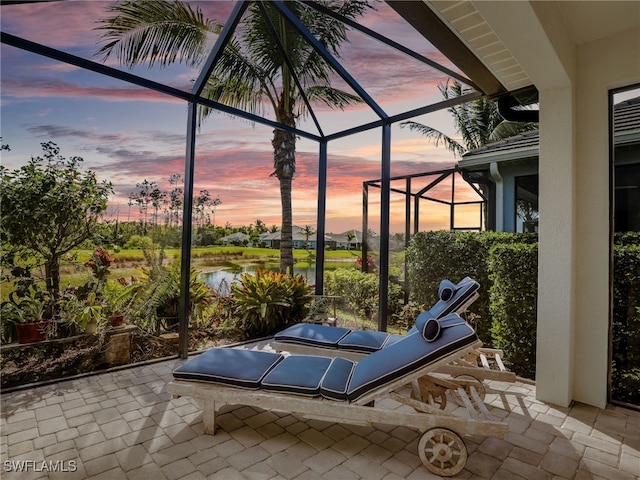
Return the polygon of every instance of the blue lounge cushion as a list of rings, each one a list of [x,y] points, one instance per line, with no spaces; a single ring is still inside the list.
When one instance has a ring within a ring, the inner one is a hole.
[[[429,318],[440,318],[458,310],[474,296],[480,287],[479,283],[468,277],[466,277],[455,285],[455,291],[450,299],[446,301],[440,299],[427,313],[429,314]]]
[[[384,349],[385,348],[405,338],[405,335],[397,334],[391,334],[384,345]]]
[[[350,329],[342,327],[333,327],[316,324],[304,323],[298,323],[278,333],[274,336],[274,340],[278,341],[308,344],[316,346],[335,348],[338,346],[338,342],[351,332]]]
[[[453,313],[439,319],[430,318],[425,322],[421,328],[422,335],[427,342],[433,342],[439,338],[443,329],[452,327],[453,326],[466,323],[457,313]]]
[[[439,337],[431,342],[427,342],[422,335],[407,335],[404,339],[365,357],[356,365],[347,389],[347,400],[354,401],[373,390],[394,381],[400,377],[426,366],[477,341],[477,336],[472,328],[463,321],[462,323],[443,329]]]
[[[260,351],[229,348],[213,348],[194,357],[173,371],[174,378],[179,379],[221,383],[240,387],[256,389],[260,387],[261,381],[270,370],[285,358],[282,354]]]
[[[263,379],[261,383],[262,388],[269,390],[313,396],[319,395],[321,382],[325,374],[331,363],[332,358],[316,356],[294,355],[287,357],[271,370]]]
[[[354,330],[349,333],[342,339],[338,343],[338,348],[352,351],[371,352],[377,351],[384,347],[385,343],[389,339],[390,334],[386,332],[362,330]]]
[[[355,367],[356,363],[350,360],[340,357],[335,357],[332,361],[322,380],[320,388],[320,393],[323,397],[338,400],[346,400],[347,386]]]
[[[456,285],[450,281],[445,279],[441,281],[438,290],[438,297],[445,302],[450,300],[453,296],[456,290]]]

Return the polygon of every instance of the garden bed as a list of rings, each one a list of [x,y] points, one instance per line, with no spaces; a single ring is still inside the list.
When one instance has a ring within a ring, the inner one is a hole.
[[[0,386],[2,390],[11,389],[37,383],[66,378],[81,374],[86,374],[106,369],[114,366],[105,360],[105,343],[96,335],[82,335],[64,339],[51,340],[39,343],[25,345],[11,344],[2,346],[0,365]],[[176,344],[148,334],[137,328],[130,330],[130,358],[128,364],[133,364],[166,357],[174,356],[178,353]],[[235,343],[241,339],[228,332],[222,335],[212,337],[204,332],[190,332],[189,345],[190,352],[214,346]]]

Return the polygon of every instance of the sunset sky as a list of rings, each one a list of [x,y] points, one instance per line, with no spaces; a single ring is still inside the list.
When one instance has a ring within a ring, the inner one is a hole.
[[[2,165],[13,170],[40,153],[40,142],[57,142],[64,157],[83,156],[84,166],[113,183],[116,194],[112,200],[107,214],[122,221],[138,215],[127,206],[129,195],[142,180],[154,181],[167,190],[170,175],[184,173],[187,106],[184,102],[2,44],[1,49],[1,142],[11,146],[11,152],[2,151]],[[267,225],[280,224],[280,203],[278,181],[272,174],[271,128],[216,112],[205,120],[197,136],[195,191],[206,189],[222,201],[215,212],[215,224],[247,225],[260,219]],[[448,77],[358,32],[352,32],[340,58],[345,68],[388,114],[396,114],[440,101],[442,97],[436,86]],[[95,21],[106,16],[110,1],[76,1],[1,6],[2,31],[98,62],[103,60],[95,55],[101,44]],[[380,128],[330,142],[327,202],[327,232],[337,233],[362,228],[362,181],[380,178]],[[392,176],[426,172],[453,166],[458,160],[442,148],[437,148],[418,134],[394,125],[392,129]],[[301,138],[297,144],[297,169],[293,192],[294,225],[316,225],[318,144]],[[374,10],[361,19],[361,23],[454,70],[447,60],[381,1]],[[331,134],[377,119],[367,107],[360,105],[345,112],[316,109],[324,134]],[[181,64],[164,69],[137,67],[130,72],[188,91],[198,72]],[[421,204],[421,229],[448,228],[448,207]],[[234,3],[229,1],[187,2],[202,9],[205,16],[224,23]],[[457,137],[450,113],[443,111],[413,119]],[[404,232],[404,196],[392,194],[392,232]],[[377,192],[371,191],[370,228],[379,232]],[[311,120],[300,121],[299,128],[316,133]],[[416,190],[428,184],[433,178],[413,182]],[[435,194],[451,197],[446,184]],[[471,223],[477,223],[477,206],[472,211]],[[113,58],[107,64],[122,69]],[[463,188],[459,192],[465,199],[468,194]],[[403,189],[404,182],[392,186]]]

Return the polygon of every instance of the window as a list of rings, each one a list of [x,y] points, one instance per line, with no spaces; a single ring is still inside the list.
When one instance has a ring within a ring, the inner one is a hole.
[[[538,197],[538,174],[534,175],[515,177],[516,193],[515,199],[516,203],[516,232],[528,232],[530,233],[538,231],[539,212]]]
[[[615,232],[626,232],[633,231],[640,232],[640,148],[638,154],[638,163],[630,165],[616,165],[615,170],[615,186],[614,209],[614,226]]]

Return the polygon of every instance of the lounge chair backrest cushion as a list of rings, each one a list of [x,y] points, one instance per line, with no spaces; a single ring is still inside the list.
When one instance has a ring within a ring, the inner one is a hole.
[[[465,323],[465,321],[457,313],[453,313],[438,319],[423,317],[417,319],[416,326],[423,337],[427,342],[433,342],[439,338],[443,329],[452,327],[453,326]]]
[[[455,290],[452,296],[447,300],[440,299],[429,311],[430,317],[435,318],[439,318],[449,314],[455,312],[471,298],[475,295],[480,286],[479,283],[469,277],[466,277],[455,285]]]
[[[347,397],[349,401],[354,401],[371,391],[418,370],[477,341],[478,339],[473,329],[465,322],[442,330],[440,336],[432,342],[427,342],[422,335],[416,333],[408,335],[403,339],[383,349],[368,355],[359,362],[356,366],[347,389]]]
[[[439,299],[445,301],[449,301],[453,296],[456,290],[456,285],[452,282],[448,280],[442,280],[439,286],[438,295]]]
[[[279,363],[285,358],[282,354],[253,350],[226,348],[212,348],[192,358],[181,366],[174,370],[173,374],[175,378],[179,379],[222,383],[240,387],[256,389],[260,387],[261,380]]]

